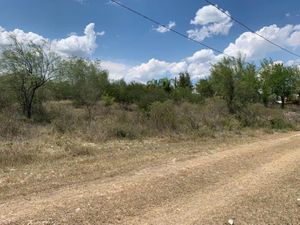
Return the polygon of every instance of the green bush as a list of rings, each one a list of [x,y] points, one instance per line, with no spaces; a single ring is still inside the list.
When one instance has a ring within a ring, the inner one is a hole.
[[[115,99],[115,98],[108,95],[103,95],[101,98],[101,99],[106,107],[110,106],[114,103]]]
[[[293,120],[289,121],[289,120],[285,115],[283,110],[275,108],[267,108],[262,105],[263,104],[248,104],[246,107],[239,111],[238,116],[238,118],[241,122],[242,126],[247,127],[259,128],[276,129],[278,130],[283,129],[290,129],[294,127],[293,124]]]
[[[271,128],[276,130],[291,129],[293,128],[293,125],[289,123],[282,118],[273,118],[270,120]]]
[[[113,127],[111,131],[112,136],[115,137],[120,138],[124,138],[133,139],[139,137],[138,130],[131,126],[125,125],[118,125],[120,126]]]

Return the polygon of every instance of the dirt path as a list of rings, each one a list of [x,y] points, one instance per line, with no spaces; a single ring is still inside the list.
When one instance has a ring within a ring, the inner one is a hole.
[[[233,218],[236,224],[300,224],[300,133],[293,133],[274,140],[265,140],[251,144],[243,145],[207,156],[201,156],[178,162],[174,159],[167,164],[142,170],[135,173],[109,179],[93,181],[88,183],[66,187],[57,190],[24,197],[15,198],[0,204],[0,224],[139,224],[224,224],[229,219]]]

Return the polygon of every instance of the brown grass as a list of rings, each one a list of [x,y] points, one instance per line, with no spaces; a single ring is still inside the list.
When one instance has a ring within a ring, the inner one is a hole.
[[[114,176],[164,162],[168,160],[181,160],[200,153],[206,154],[228,144],[235,144],[256,139],[260,135],[274,132],[271,125],[266,127],[257,125],[255,129],[243,127],[237,117],[227,114],[225,102],[215,99],[210,99],[203,105],[185,103],[181,105],[174,105],[170,102],[154,104],[149,114],[140,111],[134,106],[129,106],[125,109],[121,105],[114,104],[106,107],[100,103],[95,109],[93,119],[90,124],[87,120],[85,109],[81,108],[74,108],[69,101],[57,102],[49,102],[45,110],[46,115],[51,123],[38,124],[22,119],[16,114],[0,114],[1,123],[0,130],[0,200],[11,196],[31,193],[84,181]],[[274,123],[278,128],[286,128],[286,123],[297,125],[299,120],[299,114],[295,110],[283,116],[278,112],[267,115],[271,118],[280,118],[279,122]],[[258,116],[260,121],[264,113],[255,113],[258,109],[254,106],[252,114]],[[289,126],[282,131],[290,130]],[[265,110],[258,106],[259,110]],[[270,108],[268,112],[273,112]],[[164,113],[166,109],[169,113]]]
[[[292,190],[298,186],[285,187],[283,178],[287,176],[291,179],[297,176],[295,168],[299,168],[299,134],[288,133],[258,136],[263,133],[252,133],[252,138],[245,135],[225,136],[207,140],[199,139],[183,139],[179,140],[169,139],[149,139],[142,142],[130,140],[114,141],[103,143],[88,143],[77,140],[61,137],[56,145],[43,153],[49,156],[49,151],[53,154],[60,152],[59,146],[64,147],[71,146],[75,143],[95,150],[95,155],[78,155],[74,156],[67,153],[64,157],[47,163],[34,163],[13,168],[6,168],[1,177],[1,201],[4,202],[2,216],[9,219],[21,217],[14,224],[28,223],[31,219],[34,224],[42,224],[46,221],[56,224],[173,224],[200,224],[220,224],[233,216],[237,221],[242,222],[260,221],[260,224],[276,224],[282,222],[296,222],[298,212],[289,196],[284,194],[287,189],[294,197],[297,191]],[[285,221],[279,214],[266,211],[263,215],[257,210],[255,215],[265,216],[258,221],[242,206],[246,205],[255,213],[255,206],[261,206],[260,210],[267,209],[276,203],[277,212],[283,211],[281,215],[290,217]],[[289,201],[289,214],[285,213],[284,206],[274,194],[268,194],[272,200],[266,203],[261,201],[251,202],[264,197],[263,192],[271,190],[278,190],[283,201]],[[51,141],[45,136],[42,141]],[[6,216],[13,211],[12,217]],[[291,174],[293,170],[295,175]]]
[[[66,134],[62,135],[54,135],[50,133],[39,131],[42,133],[36,138],[32,138],[28,140],[10,141],[0,142],[0,182],[0,199],[6,198],[10,196],[42,191],[42,190],[56,188],[60,186],[96,179],[103,177],[109,177],[161,163],[167,160],[180,160],[191,157],[195,154],[201,153],[206,154],[214,151],[222,146],[235,143],[236,144],[246,141],[250,141],[256,138],[261,132],[254,132],[250,131],[243,135],[225,135],[220,134],[218,138],[213,139],[178,137],[175,139],[171,137],[159,138],[153,138],[141,140],[115,140],[104,142],[87,142],[80,138],[75,138]]]

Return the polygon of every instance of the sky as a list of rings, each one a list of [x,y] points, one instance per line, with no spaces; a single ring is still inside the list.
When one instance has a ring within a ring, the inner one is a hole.
[[[101,67],[110,71],[110,78],[115,80],[120,79],[143,82],[164,77],[171,78],[184,71],[189,72],[194,80],[209,76],[210,65],[221,59],[224,55],[213,51],[177,35],[164,27],[160,27],[141,18],[106,0],[0,0],[0,48],[9,45],[9,37],[12,33],[22,42],[33,41],[37,43],[47,42],[55,52],[63,57],[75,56],[101,60]],[[291,65],[300,63],[300,59],[285,52],[251,33],[212,6],[202,0],[120,0],[121,3],[139,11],[169,27],[187,35],[191,38],[220,50],[228,55],[235,56],[240,54],[245,57],[247,61],[257,63],[265,57]],[[295,0],[212,0],[215,4],[265,37],[291,51],[300,54],[300,0]]]

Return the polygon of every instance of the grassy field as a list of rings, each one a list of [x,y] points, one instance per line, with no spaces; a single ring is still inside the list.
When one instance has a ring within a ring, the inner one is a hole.
[[[261,195],[254,189],[277,188],[278,181],[281,187],[284,179],[292,180],[299,173],[296,167],[292,176],[287,161],[296,166],[299,156],[299,135],[297,131],[300,117],[298,109],[280,110],[253,105],[246,115],[231,115],[224,111],[224,103],[214,100],[200,107],[192,104],[174,105],[170,102],[158,104],[148,115],[132,106],[113,105],[106,108],[99,104],[93,111],[93,119],[89,122],[84,108],[76,108],[69,102],[48,102],[42,117],[29,121],[16,114],[7,112],[1,113],[0,164],[0,211],[0,224],[188,224],[201,224],[206,220],[205,215],[209,216],[207,224],[218,224],[229,216],[232,211],[227,212],[223,206],[228,199],[227,194],[238,202],[244,202],[247,196],[240,197],[229,191],[231,182],[236,186],[241,182],[242,188],[250,192],[249,201],[256,201],[252,196]],[[195,221],[184,222],[183,218],[188,215],[188,210],[192,206],[204,209],[202,214],[192,210],[190,215]],[[250,221],[243,208],[235,208],[236,212],[241,213],[244,222]],[[219,208],[219,203],[222,207],[223,216],[217,216],[213,211]],[[182,218],[177,218],[175,206],[182,210]],[[270,171],[274,179],[268,183],[266,171]],[[209,204],[213,195],[219,196],[220,200]],[[201,208],[193,199],[204,199]],[[294,214],[291,221],[298,221]],[[255,181],[248,189],[247,184]],[[296,196],[295,190],[288,190]],[[271,214],[266,213],[269,222]],[[289,175],[284,178],[284,170]],[[249,121],[253,126],[246,126]],[[258,182],[266,182],[261,186]]]
[[[160,138],[148,138],[141,140],[114,140],[97,143],[83,140],[65,135],[56,135],[48,134],[44,129],[44,133],[40,130],[40,134],[36,137],[29,139],[13,141],[0,141],[0,148],[1,157],[0,170],[0,198],[1,200],[15,196],[24,195],[49,189],[56,188],[66,185],[107,177],[112,177],[121,174],[140,169],[152,165],[156,165],[174,160],[183,160],[194,156],[194,154],[210,154],[229,145],[239,144],[252,141],[258,139],[260,135],[266,136],[263,131],[249,131],[239,135],[235,134],[221,134],[217,137],[213,138],[192,138],[187,137],[175,138],[170,137]]]

